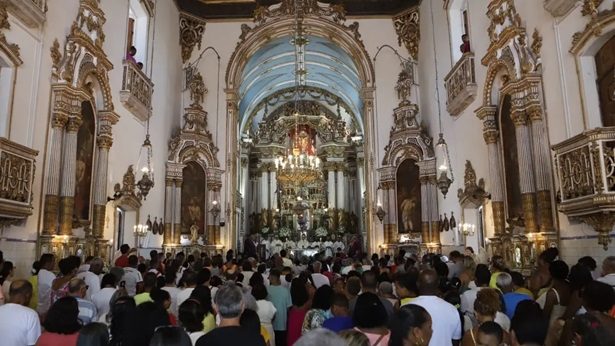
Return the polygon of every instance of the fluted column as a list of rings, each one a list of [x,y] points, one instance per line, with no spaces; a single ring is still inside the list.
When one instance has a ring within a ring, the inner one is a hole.
[[[264,168],[263,167],[261,171],[260,186],[260,196],[261,212],[270,208],[269,203],[269,196],[268,171]]]
[[[275,170],[271,170],[269,177],[270,181],[270,188],[269,193],[271,206],[270,207],[274,212],[278,205],[277,198],[277,174]]]
[[[80,118],[74,117],[70,117],[67,123],[62,156],[62,182],[60,192],[60,234],[65,235],[72,235],[72,224],[74,205],[74,199],[76,179],[76,170],[77,136],[78,130],[82,122]]]
[[[551,197],[551,167],[548,140],[542,115],[542,111],[539,106],[530,111],[530,117],[532,133],[532,143],[534,159],[534,168],[536,181],[537,199],[540,227],[540,232],[551,232],[554,230]]]
[[[328,174],[328,179],[327,183],[328,189],[327,188],[328,198],[328,207],[331,211],[337,208],[336,198],[336,194],[335,175],[336,175],[335,171],[333,167],[330,167],[327,174]]]
[[[107,196],[107,181],[108,165],[109,151],[113,141],[111,137],[106,135],[104,136],[99,136],[97,140],[98,148],[97,162],[94,187],[93,226],[92,228],[93,234],[96,238],[103,238],[104,224]]]
[[[420,177],[421,195],[421,227],[422,243],[426,244],[431,242],[430,229],[430,221],[429,202],[428,181],[428,177]]]
[[[174,224],[173,231],[173,244],[180,244],[182,230],[181,223],[181,208],[182,182],[181,178],[174,181],[174,201],[173,220]]]
[[[525,112],[518,112],[513,118],[517,140],[517,144],[520,186],[525,223],[525,233],[532,233],[537,232],[536,217],[536,196],[534,172],[532,157],[532,146],[531,148],[532,139],[530,135],[530,130],[527,123],[527,117]]]
[[[174,216],[173,218],[174,207],[173,209],[174,201],[174,180],[167,178],[165,182],[165,203],[164,218],[165,222],[164,225],[163,244],[168,245],[174,243],[173,232],[173,224]]]
[[[49,149],[50,160],[49,161],[49,168],[46,177],[46,192],[44,206],[44,223],[42,233],[44,235],[49,235],[56,234],[58,223],[59,202],[60,188],[60,174],[61,164],[62,142],[64,135],[64,128],[69,118],[62,114],[57,113],[53,115],[51,135],[51,143]]]
[[[338,167],[338,169],[336,173],[337,177],[336,186],[337,193],[336,191],[337,205],[338,210],[343,211],[345,210],[345,202],[344,198],[345,194],[345,190],[344,192],[345,187],[344,180],[345,182],[344,172],[342,167]]]
[[[438,204],[438,197],[437,199],[438,190],[436,182],[436,175],[430,177],[427,186],[428,193],[429,209],[431,228],[431,242],[435,244],[439,249],[441,244],[440,235],[440,226]]]
[[[494,106],[485,106],[478,110],[477,115],[483,122],[483,135],[488,151],[488,161],[490,181],[491,202],[494,221],[494,232],[497,237],[504,233],[505,225],[504,192],[503,194],[504,182],[499,148],[498,144],[499,132],[496,127],[495,115],[497,108]]]
[[[396,213],[395,192],[394,190],[395,182],[393,181],[380,182],[382,183],[380,185],[382,189],[383,199],[383,207],[386,212],[383,222],[384,240],[384,244],[392,244],[397,242],[397,220]]]

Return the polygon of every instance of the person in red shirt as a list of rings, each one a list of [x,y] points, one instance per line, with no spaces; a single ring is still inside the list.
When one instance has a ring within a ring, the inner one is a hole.
[[[127,244],[122,244],[120,248],[121,256],[117,258],[115,262],[115,266],[118,267],[124,268],[129,266],[128,259],[128,253],[131,247]]]

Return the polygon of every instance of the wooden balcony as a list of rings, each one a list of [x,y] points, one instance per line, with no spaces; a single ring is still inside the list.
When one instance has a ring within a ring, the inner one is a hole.
[[[571,218],[576,218],[592,226],[599,234],[599,241],[606,249],[611,240],[609,234],[615,224],[615,127],[606,127],[589,130],[553,146],[555,153],[556,167],[559,190],[559,211]]]
[[[33,207],[32,204],[33,193],[32,189],[33,185],[35,170],[35,159],[39,152],[11,141],[0,136],[0,225],[5,225],[18,222],[26,218],[32,214]]]
[[[140,120],[145,121],[151,117],[152,111],[152,107],[151,105],[154,86],[150,79],[134,63],[125,60],[123,63],[123,71],[122,88],[120,91],[120,100],[128,110]]]
[[[445,78],[445,87],[447,91],[447,110],[451,115],[455,116],[459,114],[476,99],[477,87],[475,76],[475,69],[474,54],[470,52],[471,53],[465,53],[455,65]]]

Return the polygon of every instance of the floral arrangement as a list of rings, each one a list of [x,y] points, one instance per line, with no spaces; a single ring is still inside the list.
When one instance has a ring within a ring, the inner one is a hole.
[[[291,234],[291,230],[287,227],[281,227],[278,232],[278,237],[281,238],[289,238]]]
[[[340,226],[338,230],[338,233],[342,234],[346,233],[346,228],[344,226]]]
[[[261,233],[264,235],[269,233],[270,232],[270,228],[266,226],[261,229]]]
[[[322,227],[318,227],[315,231],[315,236],[318,238],[324,237],[328,236],[328,232],[325,228],[321,226]]]

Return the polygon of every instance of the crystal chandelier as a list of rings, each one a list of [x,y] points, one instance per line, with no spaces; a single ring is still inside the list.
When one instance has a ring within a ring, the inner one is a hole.
[[[149,192],[154,186],[154,173],[152,165],[152,145],[150,140],[149,127],[149,118],[147,121],[147,130],[145,139],[140,149],[138,162],[137,165],[137,172],[141,171],[142,175],[140,180],[136,184],[139,191],[139,197],[145,200]]]
[[[297,7],[296,12],[293,37],[290,43],[294,46],[295,56],[295,91],[294,95],[295,109],[295,125],[294,134],[291,138],[290,148],[287,156],[280,156],[274,160],[278,181],[283,184],[294,184],[301,185],[318,180],[321,176],[321,160],[317,157],[306,151],[307,143],[312,146],[312,135],[304,129],[300,129],[299,124],[299,119],[298,104],[301,87],[305,86],[307,74],[305,59],[306,54],[305,48],[309,41],[304,34],[302,20],[299,9]],[[298,1],[294,5],[299,6]]]

